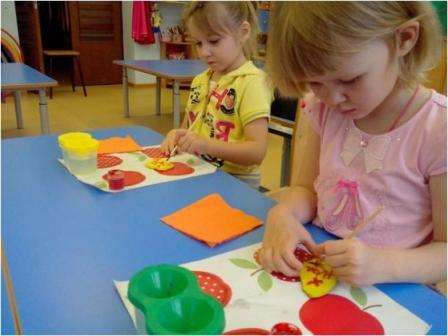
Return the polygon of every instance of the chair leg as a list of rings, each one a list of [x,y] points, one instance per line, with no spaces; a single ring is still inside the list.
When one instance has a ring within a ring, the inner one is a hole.
[[[72,65],[71,63],[71,68],[70,77],[72,86],[72,90],[74,93],[76,89],[75,88],[74,74],[75,62],[74,57],[71,57]]]
[[[76,57],[76,60],[80,77],[82,86],[83,88],[84,96],[87,97],[87,94],[84,82],[84,79],[83,74],[79,57]]]

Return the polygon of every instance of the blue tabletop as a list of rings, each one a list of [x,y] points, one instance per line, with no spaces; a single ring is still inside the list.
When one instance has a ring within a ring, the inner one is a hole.
[[[1,89],[17,89],[21,88],[26,89],[31,88],[48,87],[57,85],[57,82],[53,79],[32,68],[25,64],[21,63],[1,63]]]
[[[199,60],[128,60],[123,61],[114,61],[114,63],[147,73],[167,78],[180,79],[191,79],[208,68],[206,64]]]
[[[76,181],[57,161],[59,154],[56,136],[48,135],[36,137],[2,140],[2,238],[9,264],[24,333],[54,333],[131,334],[136,332],[129,317],[114,288],[112,281],[128,279],[138,270],[150,264],[165,263],[182,263],[218,254],[260,241],[264,228],[257,229],[241,237],[213,248],[188,237],[162,223],[160,218],[211,193],[220,193],[228,203],[264,220],[268,211],[274,205],[273,201],[227,174],[221,172],[132,190],[116,194],[105,193]],[[446,299],[423,286],[403,284],[380,286],[388,295],[421,317],[431,326],[434,333],[446,333]],[[161,142],[162,136],[143,127],[131,127],[122,129],[99,130],[92,132],[98,138],[131,135],[142,145],[153,145]],[[309,227],[316,241],[333,238],[318,228]]]
[[[3,273],[2,271],[1,298],[1,333],[2,335],[9,334],[14,334],[15,332],[14,324],[13,319],[10,308],[9,303],[6,287],[6,284],[3,277]]]

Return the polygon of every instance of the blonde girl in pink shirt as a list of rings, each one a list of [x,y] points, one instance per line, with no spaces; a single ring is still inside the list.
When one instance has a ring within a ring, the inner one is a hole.
[[[268,68],[274,84],[287,96],[301,97],[300,133],[297,177],[292,186],[275,194],[278,203],[268,214],[261,257],[264,268],[295,275],[302,265],[294,256],[295,245],[302,243],[312,252],[324,257],[340,280],[359,285],[389,282],[408,282],[435,283],[446,279],[446,126],[446,97],[423,86],[424,74],[440,57],[441,37],[437,19],[429,2],[361,2],[299,2],[275,3],[270,24],[271,30],[268,49]],[[316,244],[303,225],[311,221],[342,239]]]

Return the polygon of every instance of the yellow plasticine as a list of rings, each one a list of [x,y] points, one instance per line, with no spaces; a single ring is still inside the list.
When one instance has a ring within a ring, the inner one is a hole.
[[[302,289],[310,298],[317,298],[323,296],[327,294],[334,288],[337,283],[337,278],[333,274],[331,266],[324,261],[316,258],[308,261],[304,262],[300,272],[301,283]]]
[[[145,165],[147,168],[161,171],[166,171],[173,168],[174,166],[174,164],[170,162],[166,161],[166,159],[162,158],[157,158],[149,160],[145,163]]]

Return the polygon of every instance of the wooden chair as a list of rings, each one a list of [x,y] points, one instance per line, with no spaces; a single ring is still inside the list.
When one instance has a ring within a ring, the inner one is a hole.
[[[75,91],[74,73],[75,63],[77,67],[83,89],[84,96],[87,97],[87,93],[85,87],[83,74],[80,61],[80,52],[73,50],[44,50],[43,55],[49,59],[49,63],[50,73],[54,72],[53,71],[53,58],[58,57],[70,57],[72,60],[72,66],[71,77],[72,89],[74,93]],[[50,88],[50,99],[53,95],[53,88]]]
[[[289,166],[287,179],[286,181],[286,185],[281,187],[278,189],[267,192],[266,191],[266,195],[277,200],[281,199],[283,192],[287,190],[289,186],[295,185],[297,181],[301,167],[301,163],[298,159],[300,152],[304,150],[303,147],[307,145],[300,141],[303,134],[308,131],[299,123],[301,112],[300,104],[297,104],[297,109],[294,123],[291,124],[292,130],[291,142],[288,160],[281,160],[284,162],[287,161]],[[283,153],[284,155],[288,153]]]
[[[17,40],[9,33],[5,30],[1,28],[1,63],[23,63],[24,59],[22,50]],[[16,121],[18,130],[23,128],[23,120],[21,104],[21,95],[20,91],[6,92],[2,90],[1,95],[1,102],[4,103],[6,102],[6,97],[12,94],[14,95],[14,99],[16,115]]]

